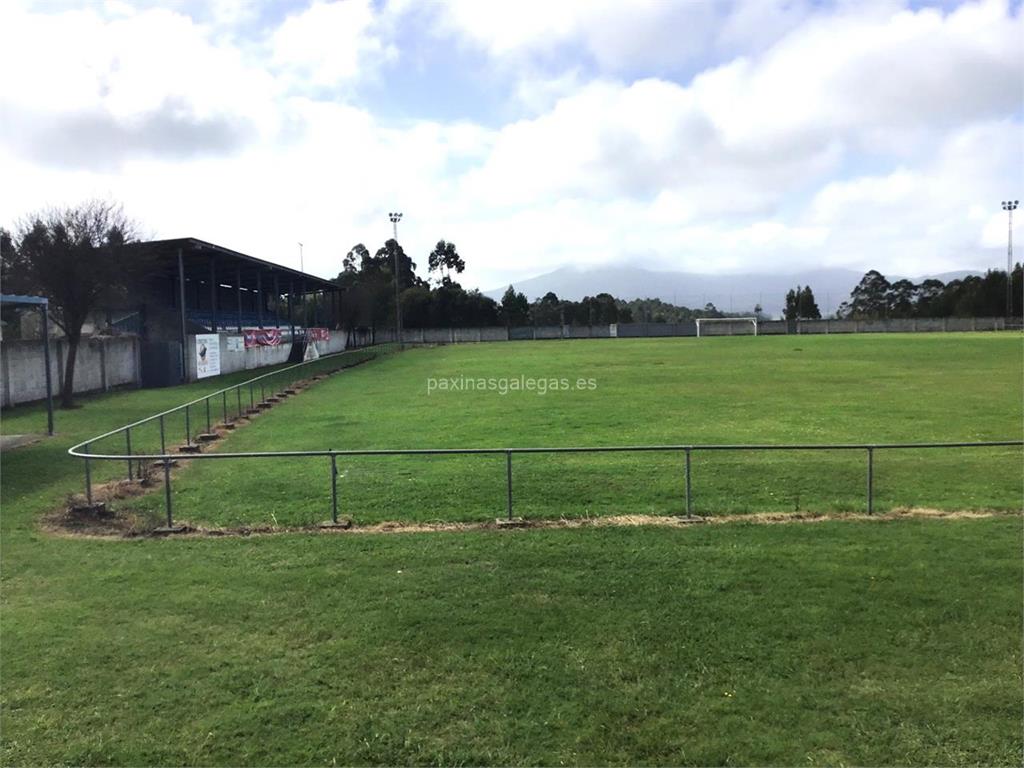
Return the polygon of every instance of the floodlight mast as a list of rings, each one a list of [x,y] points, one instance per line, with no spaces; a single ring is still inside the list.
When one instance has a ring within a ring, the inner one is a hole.
[[[398,242],[397,237],[397,225],[404,215],[400,212],[388,212],[389,219],[393,225],[393,232],[395,244],[394,255],[394,276],[395,290],[396,312],[396,341],[401,344],[402,338],[402,323],[400,303],[399,272]]]
[[[1007,281],[1006,296],[1006,315],[1008,322],[1012,315],[1012,240],[1013,212],[1018,206],[1019,200],[1002,201],[1002,209],[1008,212],[1008,237],[1007,270],[1006,277]]]

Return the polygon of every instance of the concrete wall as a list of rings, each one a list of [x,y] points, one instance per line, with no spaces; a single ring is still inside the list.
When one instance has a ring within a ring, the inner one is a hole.
[[[258,346],[238,351],[228,351],[228,337],[239,337],[238,331],[218,331],[222,375],[243,370],[252,370],[263,367],[282,364],[288,361],[291,352],[292,344],[289,331],[285,329],[282,333],[282,344],[275,346]],[[330,340],[316,342],[318,350],[321,355],[344,351],[346,342],[346,335],[344,331],[330,331]],[[196,376],[195,335],[189,335],[186,356],[186,362],[189,380],[194,381]]]
[[[505,341],[509,339],[508,329],[503,327],[486,327],[481,329],[481,341]]]
[[[76,393],[107,391],[112,388],[129,385],[136,386],[140,381],[140,353],[139,340],[133,336],[83,338],[76,357],[74,389]],[[5,340],[0,345],[0,402],[4,407],[44,399],[46,395],[43,341],[39,340]],[[63,339],[51,339],[49,362],[53,392],[56,397],[62,388],[67,355],[67,342]]]
[[[797,321],[769,320],[758,322],[757,335],[812,335],[825,334],[964,331],[981,331],[1004,330],[1006,326],[1004,318],[938,318],[934,319],[897,319],[872,321],[856,320],[803,320]],[[453,343],[486,341],[608,338],[613,336],[610,325],[589,326],[542,326],[465,328],[403,329],[403,341],[409,343]],[[614,337],[627,338],[692,337],[697,335],[696,321],[687,321],[679,323],[621,323],[616,326]],[[701,336],[724,336],[753,335],[754,327],[750,321],[730,322],[701,323]],[[378,342],[385,341],[378,331]]]

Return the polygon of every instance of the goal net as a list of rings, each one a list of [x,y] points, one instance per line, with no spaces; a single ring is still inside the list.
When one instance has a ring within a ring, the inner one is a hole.
[[[747,324],[752,324],[754,337],[758,335],[758,319],[755,317],[731,317],[727,318],[696,318],[697,337],[709,335],[733,335],[737,326],[741,329],[739,335],[748,335]],[[715,332],[707,333],[708,326],[724,325],[728,325],[728,330],[724,332]],[[705,327],[702,333],[702,325]]]

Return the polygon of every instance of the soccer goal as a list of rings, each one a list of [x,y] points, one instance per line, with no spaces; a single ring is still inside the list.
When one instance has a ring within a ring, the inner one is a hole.
[[[697,337],[702,337],[702,324],[726,323],[749,322],[753,324],[753,335],[758,336],[758,319],[755,317],[729,317],[727,318],[700,318],[696,319]]]

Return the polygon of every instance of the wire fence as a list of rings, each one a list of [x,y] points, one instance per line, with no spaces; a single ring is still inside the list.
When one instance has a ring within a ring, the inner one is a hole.
[[[514,462],[515,457],[626,454],[638,456],[651,454],[674,455],[679,458],[679,500],[688,516],[694,514],[694,456],[738,452],[772,453],[787,452],[838,452],[863,456],[863,505],[869,515],[875,511],[875,458],[879,452],[945,451],[1024,446],[1024,440],[980,441],[975,442],[776,444],[681,444],[602,446],[311,450],[201,453],[201,445],[218,437],[214,429],[230,430],[239,419],[251,417],[296,392],[295,385],[399,351],[398,344],[385,344],[335,354],[290,366],[229,386],[168,410],[99,435],[70,448],[69,454],[83,460],[87,505],[93,506],[92,462],[125,462],[128,480],[143,479],[146,465],[162,468],[164,489],[164,519],[168,530],[175,528],[170,469],[178,459],[213,461],[267,460],[326,461],[328,479],[323,489],[324,511],[335,525],[339,523],[338,460],[351,460],[357,457],[496,457],[503,466],[503,498],[493,500],[504,507],[504,517],[514,520]],[[123,443],[124,450],[96,450],[97,444]],[[175,452],[168,451],[168,444],[177,436],[183,440]]]

